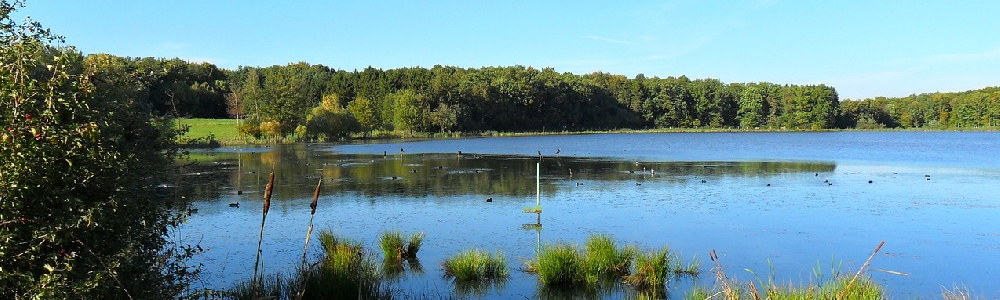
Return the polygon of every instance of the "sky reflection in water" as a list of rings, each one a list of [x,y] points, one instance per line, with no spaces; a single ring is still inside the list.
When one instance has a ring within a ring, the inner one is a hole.
[[[385,230],[420,231],[428,234],[419,256],[425,274],[405,277],[395,284],[415,292],[448,292],[453,288],[441,277],[440,262],[447,256],[472,247],[504,250],[512,268],[533,257],[538,241],[580,243],[591,233],[609,233],[621,241],[653,248],[668,245],[686,261],[697,255],[707,273],[707,252],[716,248],[729,275],[746,281],[755,277],[744,269],[766,274],[771,260],[779,280],[806,283],[818,264],[828,271],[832,262],[844,262],[844,272],[854,272],[880,241],[887,240],[871,268],[906,272],[910,276],[870,273],[896,297],[933,296],[944,286],[964,284],[987,296],[998,296],[995,271],[983,266],[1000,265],[1000,231],[994,226],[1000,202],[995,197],[1000,177],[992,151],[1000,142],[996,133],[714,133],[706,134],[638,134],[464,139],[382,144],[283,146],[270,149],[225,149],[195,154],[200,174],[191,173],[196,184],[181,186],[198,200],[195,205],[199,210],[176,235],[213,249],[200,259],[208,266],[207,284],[216,287],[251,275],[259,223],[262,188],[273,166],[278,180],[263,242],[268,271],[291,271],[301,254],[313,188],[321,177],[325,183],[316,218],[316,227],[364,241],[374,249],[378,233]],[[536,276],[515,271],[502,290],[489,294],[498,299],[536,295]],[[541,175],[542,230],[522,230],[522,224],[535,222],[535,215],[522,213],[522,207],[534,205],[536,151],[543,151]],[[712,284],[711,275],[701,276],[700,284]],[[225,204],[240,201],[238,210]]]

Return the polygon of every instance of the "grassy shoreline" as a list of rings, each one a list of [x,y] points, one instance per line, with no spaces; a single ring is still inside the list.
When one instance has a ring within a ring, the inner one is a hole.
[[[493,131],[471,132],[401,132],[379,131],[363,134],[355,134],[350,137],[354,140],[409,139],[435,139],[458,138],[491,137],[546,136],[555,135],[598,134],[633,133],[757,133],[780,132],[999,132],[1000,128],[992,127],[983,128],[948,128],[944,129],[926,128],[832,129],[811,130],[807,129],[757,128],[752,129],[730,128],[668,128],[634,129],[593,130],[571,131],[538,131],[516,132]],[[177,126],[188,126],[188,132],[178,139],[178,143],[185,143],[191,141],[200,146],[213,140],[222,146],[229,145],[258,144],[292,144],[300,142],[294,136],[274,139],[260,139],[241,137],[237,129],[239,120],[233,119],[177,119]]]

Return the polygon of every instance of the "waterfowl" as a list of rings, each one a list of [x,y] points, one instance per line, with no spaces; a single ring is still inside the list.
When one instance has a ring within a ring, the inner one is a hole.
[[[392,176],[391,178],[394,180],[398,179],[397,178],[397,176]]]
[[[489,198],[488,199],[487,197],[486,202],[493,202],[493,198],[491,197]]]
[[[240,206],[239,202],[233,202],[228,204],[230,208],[231,207],[234,207],[238,208]]]
[[[707,181],[705,180],[701,180],[701,183],[707,183]]]
[[[868,180],[869,185],[870,184],[873,183],[873,180]]]
[[[769,187],[772,185],[769,183],[767,183],[766,186]]]

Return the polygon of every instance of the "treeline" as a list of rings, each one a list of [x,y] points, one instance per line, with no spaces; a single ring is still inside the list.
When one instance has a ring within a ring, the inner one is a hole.
[[[939,129],[984,128],[995,129],[1000,127],[1000,87],[988,87],[983,89],[954,93],[929,93],[896,98],[889,98],[881,97],[859,101],[842,101],[842,127],[847,128],[872,129],[885,128],[920,128]]]
[[[658,128],[749,128],[826,129],[836,127],[839,114],[839,98],[834,88],[823,85],[780,85],[768,83],[724,83],[715,79],[690,80],[686,77],[647,78],[642,75],[633,78],[605,73],[578,75],[522,66],[504,67],[463,68],[444,66],[382,70],[373,68],[350,72],[317,65],[300,63],[266,68],[242,67],[228,74],[233,94],[228,105],[232,116],[245,118],[244,134],[285,136],[294,132],[312,137],[334,137],[360,131],[408,131],[425,132],[448,131],[562,131]],[[313,134],[312,125],[313,120],[342,125],[341,129]]]
[[[469,68],[444,66],[344,71],[304,62],[266,67],[241,67],[234,70],[220,69],[209,63],[191,63],[179,59],[129,58],[99,54],[85,56],[88,65],[104,68],[103,72],[133,78],[147,94],[138,98],[159,114],[181,117],[242,119],[241,133],[255,138],[295,136],[305,140],[334,139],[359,133],[386,132],[578,131],[591,130],[678,128],[793,130],[904,128],[950,129],[955,128],[993,128],[1000,125],[997,87],[959,93],[931,93],[899,98],[880,98],[841,102],[835,88],[824,85],[797,85],[765,83],[725,83],[715,79],[690,79],[686,77],[648,78],[640,74],[633,78],[600,72],[580,75],[522,66]]]

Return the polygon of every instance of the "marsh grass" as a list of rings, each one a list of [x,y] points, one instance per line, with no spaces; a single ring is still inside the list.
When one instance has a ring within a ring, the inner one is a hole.
[[[382,299],[391,298],[391,292],[383,281],[376,264],[371,257],[373,253],[363,247],[363,243],[337,237],[328,230],[320,231],[319,237],[324,253],[319,265],[299,272],[299,280],[305,280],[303,295],[303,299]]]
[[[825,299],[887,299],[884,288],[869,277],[861,275],[869,265],[872,259],[882,246],[884,242],[877,247],[873,253],[857,272],[853,274],[845,274],[836,269],[831,269],[831,276],[824,279],[821,271],[817,268],[808,284],[778,284],[774,279],[775,269],[771,266],[770,275],[766,280],[757,276],[756,281],[742,282],[729,278],[726,274],[717,255],[714,250],[710,252],[710,258],[715,265],[712,269],[715,274],[715,286],[711,288],[697,287],[692,289],[684,298],[689,299],[709,300],[714,299],[734,300],[745,299],[802,300]],[[747,270],[752,274],[757,275],[751,270]]]
[[[492,254],[484,250],[476,249],[461,252],[445,259],[442,264],[445,276],[449,278],[453,278],[457,281],[471,281],[508,278],[509,273],[503,252],[497,251]]]
[[[538,255],[537,260],[529,264],[525,271],[537,273],[540,281],[544,285],[581,285],[588,284],[586,280],[585,268],[582,256],[577,248],[571,245],[561,244],[555,244],[553,245],[544,245]]]
[[[243,280],[236,283],[222,294],[225,299],[282,299],[286,299],[290,298],[290,280],[280,273],[275,274],[249,280]]]
[[[424,238],[424,233],[415,233],[411,234],[408,240],[404,240],[403,234],[399,231],[387,231],[382,233],[379,238],[379,247],[385,256],[386,258],[393,257],[400,259],[416,258]]]
[[[946,288],[942,288],[942,294],[941,292],[942,299],[947,300],[966,300],[983,299],[987,299],[984,297],[978,297],[974,296],[974,292],[970,289],[966,287],[961,287],[956,285],[950,289]]]
[[[542,286],[558,292],[560,286],[587,289],[604,289],[624,283],[636,289],[639,295],[664,295],[668,279],[680,276],[696,276],[700,273],[697,258],[685,267],[677,257],[664,248],[643,253],[635,246],[621,246],[608,234],[595,234],[588,237],[583,247],[564,244],[556,244],[546,245],[541,248],[536,259],[527,263],[523,270],[530,273],[537,273]]]
[[[633,259],[638,251],[635,246],[620,247],[610,235],[604,234],[597,234],[589,236],[585,244],[585,263],[588,274],[599,276],[615,275],[619,276],[628,274]]]
[[[662,288],[672,270],[669,268],[672,264],[669,252],[665,247],[660,249],[638,254],[635,259],[636,263],[632,273],[624,277],[624,281],[628,284],[641,289],[656,288]]]

